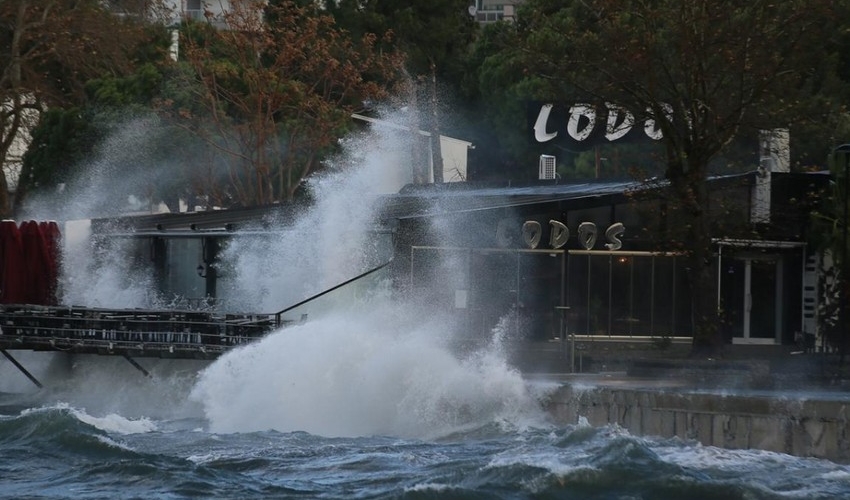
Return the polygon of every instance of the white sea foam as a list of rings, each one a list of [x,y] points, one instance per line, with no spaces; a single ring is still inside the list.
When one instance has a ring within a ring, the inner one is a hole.
[[[203,372],[191,397],[203,405],[211,430],[218,432],[238,432],[274,429],[280,431],[303,431],[326,436],[392,435],[422,437],[444,435],[487,423],[498,422],[521,426],[538,415],[540,405],[519,373],[507,364],[499,329],[493,331],[493,342],[477,351],[458,354],[451,347],[455,326],[425,303],[414,307],[389,294],[336,293],[309,311],[309,322],[273,333],[257,343],[226,354]],[[381,259],[375,256],[383,249],[375,247],[373,201],[378,193],[398,190],[399,151],[409,150],[409,134],[373,130],[370,134],[345,142],[346,153],[338,159],[332,172],[309,182],[316,204],[293,222],[283,221],[280,236],[264,243],[235,241],[225,251],[223,299],[242,308],[277,309],[358,274]],[[434,226],[437,235],[450,228]],[[373,280],[370,291],[383,289]],[[387,178],[396,182],[395,186],[386,185]]]
[[[71,409],[71,413],[81,421],[93,426],[99,429],[110,433],[127,434],[137,434],[151,432],[157,430],[157,425],[148,418],[144,417],[137,419],[129,419],[114,413],[99,417],[90,415],[81,409]]]
[[[151,308],[157,305],[157,295],[153,286],[153,275],[149,269],[137,268],[130,265],[131,240],[121,238],[102,241],[99,248],[92,251],[92,242],[86,237],[76,237],[78,232],[88,235],[87,221],[75,221],[75,224],[68,224],[65,228],[73,228],[72,238],[65,242],[62,259],[63,271],[59,279],[60,303],[69,305],[106,308]]]
[[[315,201],[309,210],[303,210],[295,220],[272,220],[271,224],[276,233],[260,239],[235,238],[222,250],[221,259],[222,277],[219,283],[219,299],[233,310],[262,311],[276,311],[347,280],[389,258],[391,254],[388,235],[381,236],[373,232],[377,195],[398,191],[409,176],[398,176],[400,153],[410,148],[395,130],[375,130],[366,135],[343,141],[344,152],[329,163],[328,171],[308,179],[305,184]],[[322,308],[308,309],[311,314],[320,313]]]
[[[129,419],[117,414],[109,414],[102,417],[93,416],[84,409],[75,407],[65,402],[58,402],[40,407],[26,409],[21,411],[21,416],[52,411],[57,410],[66,411],[80,421],[107,432],[122,434],[132,434],[145,433],[157,430],[157,426],[151,419],[143,417],[136,419]]]
[[[123,358],[92,355],[76,355],[71,362],[66,362],[65,369],[43,380],[46,388],[34,396],[48,404],[52,401],[63,401],[77,408],[85,408],[91,415],[103,415],[116,414],[134,420],[145,417],[153,420],[195,418],[201,416],[200,407],[187,399],[198,371],[209,362],[190,360],[161,360],[153,358],[140,358],[136,361],[145,367],[152,376],[148,378]]]
[[[203,454],[197,454],[188,456],[186,459],[196,464],[204,464],[212,462],[220,459],[222,455],[219,453],[207,453]]]
[[[821,475],[822,479],[829,480],[841,481],[845,482],[850,483],[850,469],[846,468],[836,470],[832,470]]]
[[[419,492],[432,493],[430,492],[443,493],[452,491],[456,488],[454,486],[438,483],[427,482],[429,483],[423,483],[417,484],[413,486],[405,488],[405,492],[413,492],[417,493]]]
[[[392,303],[369,303],[359,311],[348,309],[340,313],[281,330],[254,344],[228,353],[202,372],[192,396],[203,405],[212,430],[216,432],[240,432],[273,429],[284,432],[302,431],[325,436],[358,436],[383,435],[431,437],[490,422],[506,420],[516,422],[539,417],[541,412],[520,374],[499,357],[486,350],[464,357],[453,354],[446,344],[445,327],[438,319],[406,318]]]

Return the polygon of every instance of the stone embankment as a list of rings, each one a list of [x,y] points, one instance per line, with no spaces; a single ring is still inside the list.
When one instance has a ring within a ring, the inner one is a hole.
[[[843,463],[850,463],[850,393],[829,391],[774,392],[744,391],[733,393],[691,389],[674,384],[645,382],[644,388],[636,379],[607,380],[603,378],[591,382],[578,380],[568,381],[551,396],[548,404],[550,413],[562,424],[576,423],[580,417],[586,418],[591,425],[617,424],[635,434],[696,440],[702,444],[727,448],[767,450],[805,457],[815,457]]]
[[[539,377],[548,382],[557,381],[561,386],[549,397],[548,410],[561,424],[574,424],[583,416],[592,425],[617,424],[637,435],[676,437],[718,447],[774,451],[798,456],[823,458],[842,463],[850,463],[850,363],[840,364],[839,358],[795,350],[794,346],[733,345],[718,359],[694,359],[689,357],[690,344],[674,343],[662,349],[650,342],[584,340],[576,343],[575,368],[570,366],[570,344],[560,342],[538,343],[517,351],[514,362],[530,377]]]

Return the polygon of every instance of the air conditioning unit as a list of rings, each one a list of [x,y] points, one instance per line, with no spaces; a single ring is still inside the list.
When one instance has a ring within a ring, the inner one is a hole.
[[[539,162],[539,180],[551,180],[556,178],[556,172],[557,168],[556,163],[556,157],[552,155],[540,155]]]

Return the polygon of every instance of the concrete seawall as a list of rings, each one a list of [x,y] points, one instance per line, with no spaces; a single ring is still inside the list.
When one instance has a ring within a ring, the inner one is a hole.
[[[703,444],[726,448],[767,450],[805,457],[816,457],[842,463],[850,463],[850,395],[846,392],[798,393],[760,393],[722,394],[675,388],[624,387],[567,383],[553,393],[548,402],[548,410],[560,424],[574,424],[583,416],[593,425],[617,424],[637,435],[650,435],[695,440]]]

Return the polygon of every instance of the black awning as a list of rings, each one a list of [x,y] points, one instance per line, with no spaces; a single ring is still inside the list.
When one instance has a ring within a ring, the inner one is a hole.
[[[647,184],[634,181],[617,181],[613,182],[584,182],[580,183],[493,187],[483,187],[472,185],[432,185],[414,186],[403,189],[400,193],[383,197],[381,201],[380,217],[385,220],[429,217],[443,214],[515,207],[557,202],[573,202],[580,207],[605,205],[624,198],[629,192],[646,188]]]
[[[630,195],[640,192],[650,192],[668,185],[664,179],[653,178],[642,181],[635,180],[564,182],[558,181],[519,186],[485,186],[469,183],[456,183],[417,185],[407,186],[397,194],[382,197],[379,217],[383,220],[421,218],[453,213],[516,207],[552,203],[566,203],[572,206],[564,208],[573,210],[598,207],[625,202]],[[711,177],[707,181],[716,189],[735,183],[752,183],[756,172]]]

